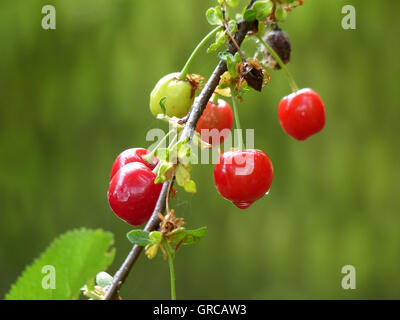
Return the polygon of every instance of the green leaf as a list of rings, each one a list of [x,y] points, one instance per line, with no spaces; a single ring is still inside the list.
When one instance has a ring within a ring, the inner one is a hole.
[[[281,5],[278,5],[275,12],[275,15],[279,22],[280,20],[281,22],[285,20],[287,15],[287,13]]]
[[[222,13],[222,8],[220,6],[216,6],[215,8],[215,12],[217,19],[220,19],[218,20],[222,23],[224,18],[223,11]]]
[[[177,244],[180,243],[183,245],[192,245],[196,243],[202,239],[205,235],[207,231],[207,227],[201,227],[201,228],[193,230],[185,230],[185,229],[176,234],[171,240]]]
[[[81,288],[85,285],[89,286],[93,286],[96,275],[101,271],[105,270],[113,261],[115,254],[115,249],[110,249],[114,242],[112,234],[99,229],[95,230],[83,229],[77,229],[68,232],[55,239],[47,249],[31,265],[27,267],[6,296],[6,300],[69,300],[79,298]],[[55,288],[51,289],[53,283]],[[53,275],[54,282],[51,281]]]
[[[164,182],[171,178],[172,178],[173,169],[174,165],[172,162],[167,162],[163,161],[160,166],[159,169],[157,177],[155,181],[155,183]]]
[[[236,78],[238,75],[236,69],[236,63],[232,54],[227,54],[226,57],[227,68],[229,72],[230,73],[232,78]]]
[[[190,174],[189,170],[184,167],[183,165],[179,164],[176,169],[176,173],[175,174],[176,180],[179,186],[184,186],[190,179]]]
[[[236,7],[240,2],[240,0],[227,0],[227,4],[231,7]]]
[[[149,238],[151,242],[151,244],[157,244],[161,242],[162,238],[162,233],[158,231],[154,231],[150,233]]]
[[[236,52],[233,58],[234,62],[237,64],[243,61],[242,60],[242,59],[239,53],[237,52]]]
[[[231,19],[228,23],[228,27],[232,35],[234,35],[238,30],[237,24],[236,21],[232,20]]]
[[[167,99],[167,97],[165,96],[161,98],[159,103],[163,114],[166,115],[166,111],[165,102]]]
[[[177,155],[179,162],[186,166],[190,164],[191,157],[191,150],[190,145],[189,147],[187,143],[183,144],[181,144],[177,146],[178,148]]]
[[[210,46],[207,50],[207,54],[208,53],[215,51],[221,46],[227,42],[228,42],[228,37],[226,33],[226,31],[221,31],[217,33],[215,42],[212,44]]]
[[[249,10],[246,10],[243,16],[244,19],[249,22],[254,21],[256,18],[256,14],[255,10],[251,9],[247,9]]]
[[[135,229],[127,233],[127,237],[130,242],[139,246],[145,246],[151,243],[151,241],[149,237],[149,232],[144,230]]]
[[[155,154],[161,162],[162,161],[169,161],[169,149],[167,148],[158,148],[155,153]]]
[[[253,9],[256,13],[256,19],[262,21],[266,19],[271,13],[272,12],[273,4],[271,1],[258,1],[254,3],[253,8]]]
[[[195,182],[192,180],[187,181],[184,185],[184,190],[189,193],[195,193],[197,192],[197,188]]]
[[[209,24],[213,25],[217,25],[222,24],[223,18],[223,16],[222,11],[220,7],[217,7],[213,8],[209,8],[206,12],[206,17]]]

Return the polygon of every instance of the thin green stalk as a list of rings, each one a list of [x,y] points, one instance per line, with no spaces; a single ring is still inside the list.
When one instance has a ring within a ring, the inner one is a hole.
[[[187,61],[182,70],[179,77],[181,80],[185,80],[187,74],[189,70],[191,64],[195,57],[208,40],[212,38],[217,32],[221,30],[222,26],[218,26],[205,36],[198,44]]]
[[[257,35],[256,37],[262,44],[270,53],[273,57],[278,63],[281,68],[285,73],[287,77],[289,84],[293,92],[295,92],[299,90],[299,89],[293,77],[286,66],[281,59],[277,53],[273,50],[271,46],[270,46],[263,40],[261,36]]]
[[[216,93],[214,93],[211,98],[210,101],[215,104],[218,104],[219,95]]]
[[[173,256],[172,249],[168,242],[166,241],[163,242],[166,244],[166,250],[169,266],[170,273],[171,291],[171,300],[176,300],[175,278],[175,274],[173,260],[174,257]]]
[[[234,90],[234,86],[231,86],[231,88],[232,104],[234,115],[236,130],[237,128],[240,135],[242,147],[243,150],[244,148],[243,134],[242,134],[240,122],[238,109],[235,95]]]

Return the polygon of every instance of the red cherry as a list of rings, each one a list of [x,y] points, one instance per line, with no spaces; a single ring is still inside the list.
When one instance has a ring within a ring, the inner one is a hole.
[[[219,99],[217,104],[209,101],[201,117],[200,117],[196,127],[196,131],[202,135],[202,140],[206,142],[215,146],[222,143],[228,136],[233,124],[233,114],[232,110],[230,106],[225,100]],[[207,130],[217,129],[218,131],[202,132],[200,131],[203,129],[209,129]]]
[[[263,151],[254,149],[248,149],[246,150],[241,150],[226,152],[220,156],[219,161],[214,168],[214,179],[216,187],[220,194],[225,198],[233,202],[239,209],[246,209],[255,201],[261,198],[269,191],[273,178],[273,168],[271,160]]]
[[[283,130],[290,136],[298,140],[304,140],[322,130],[325,124],[325,108],[323,102],[318,94],[311,89],[307,88],[295,92],[285,97],[280,101],[278,109],[278,116]]]
[[[112,166],[110,176],[110,181],[112,178],[119,169],[129,163],[133,162],[137,162],[145,164],[145,165],[151,169],[154,169],[158,161],[155,157],[153,165],[144,160],[142,157],[143,156],[149,153],[150,153],[147,149],[141,148],[132,148],[124,151],[120,154],[118,156],[115,160]]]
[[[133,162],[125,165],[114,175],[109,185],[107,196],[110,206],[116,215],[130,224],[135,226],[140,225],[147,221],[151,216],[162,188],[162,184],[153,184],[156,176],[148,167],[141,163],[137,162]]]

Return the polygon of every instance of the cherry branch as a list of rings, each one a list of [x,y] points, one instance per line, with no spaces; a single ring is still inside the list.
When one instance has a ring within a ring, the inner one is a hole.
[[[187,139],[191,140],[193,136],[197,123],[213,93],[219,83],[221,75],[227,70],[226,62],[220,61],[216,67],[201,93],[192,106],[190,114],[180,137],[180,141]],[[143,249],[141,246],[134,245],[123,263],[119,269],[115,274],[112,282],[103,300],[108,300],[117,299],[119,289],[125,281],[129,273],[140,254]],[[170,187],[173,183],[173,178],[169,181],[163,183],[162,189],[154,210],[150,219],[143,230],[151,232],[159,228],[160,220],[157,213],[165,211],[166,201]],[[244,20],[238,21],[238,30],[234,37],[238,47],[242,43],[248,32],[254,29],[256,22],[248,22]],[[227,52],[233,54],[237,53],[237,49],[234,43],[230,42]],[[252,0],[249,5],[248,8],[252,6],[255,0]]]

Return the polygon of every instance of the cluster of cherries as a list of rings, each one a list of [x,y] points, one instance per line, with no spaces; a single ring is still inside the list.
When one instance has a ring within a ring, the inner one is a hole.
[[[155,157],[153,163],[149,163],[142,157],[150,152],[142,148],[124,150],[115,160],[111,170],[108,192],[108,200],[112,209],[118,216],[132,225],[141,225],[149,219],[154,209],[161,190],[161,183],[155,184],[156,174],[152,171],[159,160]],[[255,149],[234,150],[221,154],[218,162],[214,168],[214,179],[217,190],[224,198],[231,201],[240,209],[246,209],[254,202],[268,193],[273,179],[273,168],[271,160],[263,151]],[[325,110],[323,102],[318,94],[310,88],[298,90],[283,98],[279,103],[278,112],[279,121],[284,131],[290,136],[298,140],[304,140],[322,130],[325,124]],[[179,74],[175,73],[161,79],[151,93],[150,104],[150,110],[156,115],[162,112],[159,101],[163,97],[167,97],[164,111],[167,115],[180,117],[188,112],[194,99],[190,84],[186,79],[179,78]],[[226,136],[222,135],[221,131],[231,130],[233,123],[233,113],[230,105],[221,98],[217,101],[208,103],[197,124],[196,131],[201,133],[203,129],[211,130],[216,129],[213,134],[202,137],[204,141],[214,145],[221,144]]]

